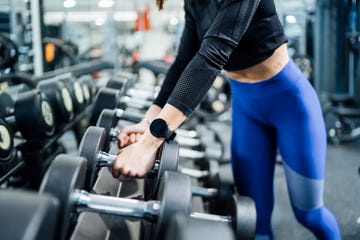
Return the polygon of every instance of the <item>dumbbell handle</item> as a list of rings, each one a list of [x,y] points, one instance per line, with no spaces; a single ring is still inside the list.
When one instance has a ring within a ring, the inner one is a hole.
[[[144,117],[144,115],[140,113],[135,112],[131,112],[120,109],[116,109],[115,113],[115,117],[118,119],[121,119],[126,121],[135,122],[140,122]]]
[[[99,151],[98,155],[97,156],[97,166],[100,167],[107,167],[112,166],[114,162],[117,158],[117,155],[110,154],[102,151]],[[159,168],[160,163],[157,159],[151,171],[157,172],[157,171]],[[124,147],[121,151],[125,149]]]
[[[97,159],[97,166],[100,167],[105,167],[112,166],[117,157],[117,155],[113,155],[105,152],[100,151],[98,154]]]
[[[91,212],[112,214],[120,216],[141,219],[146,219],[150,221],[156,220],[159,213],[160,207],[160,201],[144,201],[132,199],[92,194],[89,193],[84,190],[74,192],[73,198],[78,212],[86,211]]]
[[[117,155],[113,155],[105,152],[100,151],[98,154],[97,159],[97,166],[100,167],[105,167],[112,166],[117,157]],[[202,171],[194,169],[188,168],[180,168],[180,172],[193,178],[202,179],[200,178],[208,177],[209,175],[209,171]],[[156,162],[153,168],[152,167],[152,171],[157,171],[159,167],[159,161],[156,161]]]
[[[195,212],[194,212],[189,215],[193,218],[198,219],[212,221],[222,222],[227,223],[231,223],[232,221],[231,217],[227,216],[223,216],[211,214]]]
[[[198,196],[206,198],[213,198],[218,196],[218,190],[214,188],[211,188],[195,187],[196,186],[192,187],[192,195],[194,196]]]
[[[209,171],[203,170],[204,171],[188,168],[180,168],[180,172],[193,178],[199,179],[204,178],[209,176]]]
[[[126,217],[140,219],[145,219],[151,221],[156,221],[160,213],[161,205],[161,201],[144,201],[132,199],[92,194],[89,193],[84,190],[79,190],[74,192],[72,198],[75,204],[77,212],[81,212],[86,211],[91,212],[111,214]],[[193,212],[189,215],[194,218],[220,222],[231,223],[231,217],[204,213]]]

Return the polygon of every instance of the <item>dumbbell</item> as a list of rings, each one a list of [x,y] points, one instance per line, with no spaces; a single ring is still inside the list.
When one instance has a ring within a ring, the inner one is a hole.
[[[96,91],[96,89],[94,81],[91,75],[84,75],[80,77],[79,78],[77,81],[81,86],[83,90],[84,99],[86,104],[86,105],[90,105],[92,102],[94,98]]]
[[[152,201],[146,201],[91,194],[82,189],[84,183],[86,172],[86,159],[62,154],[57,156],[50,166],[42,181],[40,188],[40,193],[48,193],[53,195],[59,199],[61,212],[60,211],[59,228],[57,233],[60,239],[64,239],[68,231],[70,218],[74,210],[78,212],[87,211],[99,213],[110,214],[135,219],[142,219],[151,222],[156,223],[155,228],[154,239],[164,239],[164,233],[167,229],[169,220],[177,213],[184,213],[192,218],[218,222],[223,222],[231,224],[238,239],[250,239],[254,238],[256,214],[253,210],[255,208],[252,200],[246,197],[240,197],[234,198],[233,206],[234,210],[230,216],[225,216],[203,213],[191,212],[191,182],[190,177],[177,172],[166,171],[161,181],[158,195],[156,200]]]
[[[116,129],[117,121],[122,120],[136,123],[141,121],[145,116],[141,113],[119,109],[103,109],[97,121],[96,126],[105,128],[108,138],[107,136],[105,147],[109,146],[111,141],[116,140],[117,135],[120,133],[120,130]],[[201,148],[202,146],[201,139],[197,137],[196,131],[187,130],[181,129],[177,129],[177,135],[176,139],[179,144],[184,147],[188,147]]]
[[[82,85],[69,73],[70,74],[65,74],[55,77],[56,80],[59,81],[63,82],[68,89],[69,89],[71,97],[73,103],[74,111],[75,113],[79,113],[83,111],[86,106],[86,99],[84,98],[84,94]]]
[[[40,89],[49,100],[54,109],[54,117],[58,127],[61,127],[64,123],[68,123],[73,119],[74,115],[74,111],[73,102],[69,89],[65,86],[64,82],[58,80],[53,78],[54,79],[49,79],[43,80],[38,83],[37,88]]]
[[[84,157],[87,161],[87,171],[85,179],[85,189],[90,190],[95,181],[98,168],[111,166],[118,156],[112,155],[102,151],[105,140],[105,129],[100,127],[91,126],[88,127],[81,140],[78,151],[79,156]],[[179,145],[175,142],[171,142],[169,143],[164,143],[158,153],[156,162],[152,170],[145,176],[145,195],[146,199],[151,199],[156,195],[160,181],[165,171],[179,171],[178,163],[179,157],[178,159]],[[217,189],[208,189],[197,187],[192,188],[194,195],[205,197],[212,197],[217,196]],[[183,168],[179,170],[189,174],[190,170]]]
[[[140,122],[143,118],[144,115],[140,113],[128,111],[120,109],[103,109],[97,121],[96,126],[105,128],[107,137],[105,146],[109,146],[110,141],[115,140],[120,131],[114,128],[119,120],[123,120],[131,122]],[[221,149],[215,148],[217,146],[213,145],[211,149],[205,149],[205,151],[194,150],[186,148],[182,148],[181,151],[180,156],[186,158],[195,159],[219,159],[222,155]],[[200,148],[201,144],[200,138],[192,137],[197,135],[193,133],[195,131],[189,131],[182,129],[176,129],[177,135],[176,139],[181,146],[198,147]]]
[[[147,84],[136,82],[138,80],[133,78],[135,77],[129,76],[122,76],[123,74],[119,76],[117,75],[111,78],[107,83],[105,87],[114,89],[121,90],[122,94],[128,96],[132,98],[139,98],[145,100],[153,101],[154,99],[157,95],[160,90],[161,86],[154,86],[150,84]]]
[[[1,228],[0,235],[0,239],[24,239],[33,240],[52,239],[56,239],[55,230],[57,223],[59,208],[59,200],[48,194],[44,194],[40,195],[34,192],[16,190],[2,189],[0,192],[0,224]]]
[[[10,127],[4,118],[0,117],[0,163],[3,162],[7,162],[14,158],[15,154],[14,147],[14,138],[13,133]]]
[[[35,89],[18,94],[16,101],[11,104],[11,106],[7,107],[4,113],[5,119],[9,125],[12,129],[12,132],[20,131],[21,134],[25,139],[32,140],[36,139],[39,140],[43,138],[49,137],[53,135],[55,130],[55,121],[54,112],[50,102],[46,97],[39,89]],[[8,93],[2,92],[1,95],[5,95]],[[9,95],[8,98],[12,98]]]
[[[104,109],[101,113],[96,126],[105,128],[105,137],[106,135],[103,151],[108,151],[110,147],[110,141],[115,140],[120,131],[113,128],[113,127],[119,119],[134,122],[140,122],[144,115],[133,112],[126,111],[118,109],[119,110]],[[215,159],[221,155],[212,154],[213,151],[206,151],[202,152],[181,147],[179,157],[187,157],[191,156],[193,160],[194,159],[200,159],[207,158],[206,163],[209,167],[205,170],[199,171],[201,170],[192,169],[180,168],[180,171],[186,174],[195,178],[203,180],[206,179],[208,183],[217,182],[217,181],[212,179],[218,179],[218,162],[212,160],[213,158]],[[196,138],[183,137],[177,135],[176,141],[181,140],[180,144],[191,146],[195,146],[200,144],[200,139]],[[184,130],[181,133],[188,136],[192,134]],[[211,164],[207,163],[211,160]],[[212,185],[208,184],[209,188]]]
[[[151,105],[153,103],[145,100],[138,100],[124,95],[121,90],[114,89],[108,88],[103,88],[98,91],[94,104],[93,109],[90,118],[90,125],[95,125],[103,109],[114,109],[118,108],[122,109],[133,108],[141,111],[144,110],[147,110]]]
[[[87,161],[87,171],[85,181],[85,189],[90,190],[94,183],[96,178],[96,174],[99,167],[106,167],[111,166],[118,156],[112,155],[102,151],[106,139],[105,134],[105,129],[100,127],[90,126],[85,132],[80,143],[78,151],[79,156],[84,157]],[[158,186],[160,178],[165,170],[176,171],[178,166],[177,159],[173,158],[169,158],[169,153],[174,152],[174,149],[177,149],[177,145],[174,141],[169,143],[164,143],[160,149],[157,155],[156,163],[152,170],[151,174],[155,176],[153,180],[155,185]]]

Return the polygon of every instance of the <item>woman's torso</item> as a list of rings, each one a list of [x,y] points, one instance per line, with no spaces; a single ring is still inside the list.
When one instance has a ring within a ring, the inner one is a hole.
[[[266,79],[274,75],[281,70],[288,60],[287,50],[286,45],[287,39],[284,34],[282,26],[278,18],[273,0],[262,0],[259,5],[246,31],[224,67],[230,77],[241,81],[250,82]],[[189,11],[196,24],[196,30],[199,41],[201,41],[209,28],[217,20],[216,17],[218,11],[227,0],[208,0],[206,1],[196,0],[187,2]],[[217,24],[222,27],[225,24]],[[226,18],[221,20],[226,22]],[[218,30],[223,32],[223,29]]]

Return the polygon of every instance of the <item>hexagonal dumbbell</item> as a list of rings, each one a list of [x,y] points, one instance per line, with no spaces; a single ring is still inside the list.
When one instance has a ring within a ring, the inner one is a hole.
[[[192,212],[191,207],[191,181],[189,177],[177,172],[166,171],[161,181],[158,195],[156,200],[152,201],[147,201],[90,194],[82,189],[86,174],[86,159],[67,155],[59,155],[53,162],[49,168],[45,176],[40,187],[40,193],[49,193],[59,198],[61,211],[59,222],[59,228],[57,233],[60,239],[64,239],[68,232],[70,218],[74,210],[78,212],[85,211],[117,215],[127,218],[146,220],[155,224],[154,231],[154,239],[165,239],[164,233],[165,233],[171,218],[177,213],[182,213],[192,218],[231,224],[238,239],[253,239],[255,231],[256,214],[252,199],[244,197],[235,197],[233,203],[234,208],[231,215],[224,216],[202,213]]]
[[[86,158],[88,166],[85,181],[85,189],[90,190],[93,185],[95,181],[98,170],[101,167],[106,167],[111,166],[118,156],[114,155],[111,155],[103,151],[102,150],[106,139],[105,134],[105,129],[100,127],[90,126],[86,131],[81,140],[78,151],[79,156]],[[156,186],[160,183],[160,178],[165,170],[176,171],[178,166],[177,159],[170,157],[169,152],[173,152],[173,149],[177,149],[177,144],[173,142],[171,143],[164,143],[158,153],[156,163],[151,173],[154,177],[153,181]]]
[[[6,109],[4,116],[7,122],[11,127],[13,132],[19,131],[24,138],[31,140],[35,139],[40,140],[40,139],[49,137],[54,135],[55,129],[55,120],[53,108],[51,104],[44,94],[38,89],[35,89],[20,93],[17,95],[17,99],[9,106]],[[1,95],[6,95],[8,94],[2,91]],[[8,96],[10,99],[12,98]]]
[[[38,83],[37,88],[40,89],[49,100],[54,109],[54,118],[56,122],[58,127],[62,127],[63,124],[68,123],[74,118],[74,110],[73,101],[71,96],[70,91],[63,82],[56,79],[46,79],[48,80],[43,80]]]
[[[150,107],[152,103],[148,101],[144,100],[138,100],[125,95],[121,90],[108,88],[103,88],[98,91],[94,104],[93,109],[90,118],[90,125],[95,125],[103,109],[112,109],[121,108],[119,109],[133,108],[139,110],[146,110]]]

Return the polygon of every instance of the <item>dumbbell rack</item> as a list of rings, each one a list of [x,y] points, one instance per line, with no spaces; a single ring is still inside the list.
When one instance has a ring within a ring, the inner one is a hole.
[[[71,235],[70,239],[74,239],[85,238],[89,240],[110,239],[133,240],[140,239],[141,232],[140,234],[141,223],[138,221],[133,221],[125,220],[119,217],[111,216],[106,216],[89,212],[84,212],[79,215],[78,221]],[[114,179],[111,174],[108,168],[102,168],[99,172],[97,179],[92,190],[94,193],[119,197],[134,198],[144,195],[143,189],[144,183],[144,179],[136,179],[120,177],[119,179]],[[193,211],[204,212],[204,208],[202,200],[200,197],[193,197],[192,204]],[[117,151],[115,147],[111,147],[109,154],[116,154]],[[186,167],[194,167],[193,163],[190,161],[185,164]],[[192,179],[194,185],[199,185],[197,180]]]

